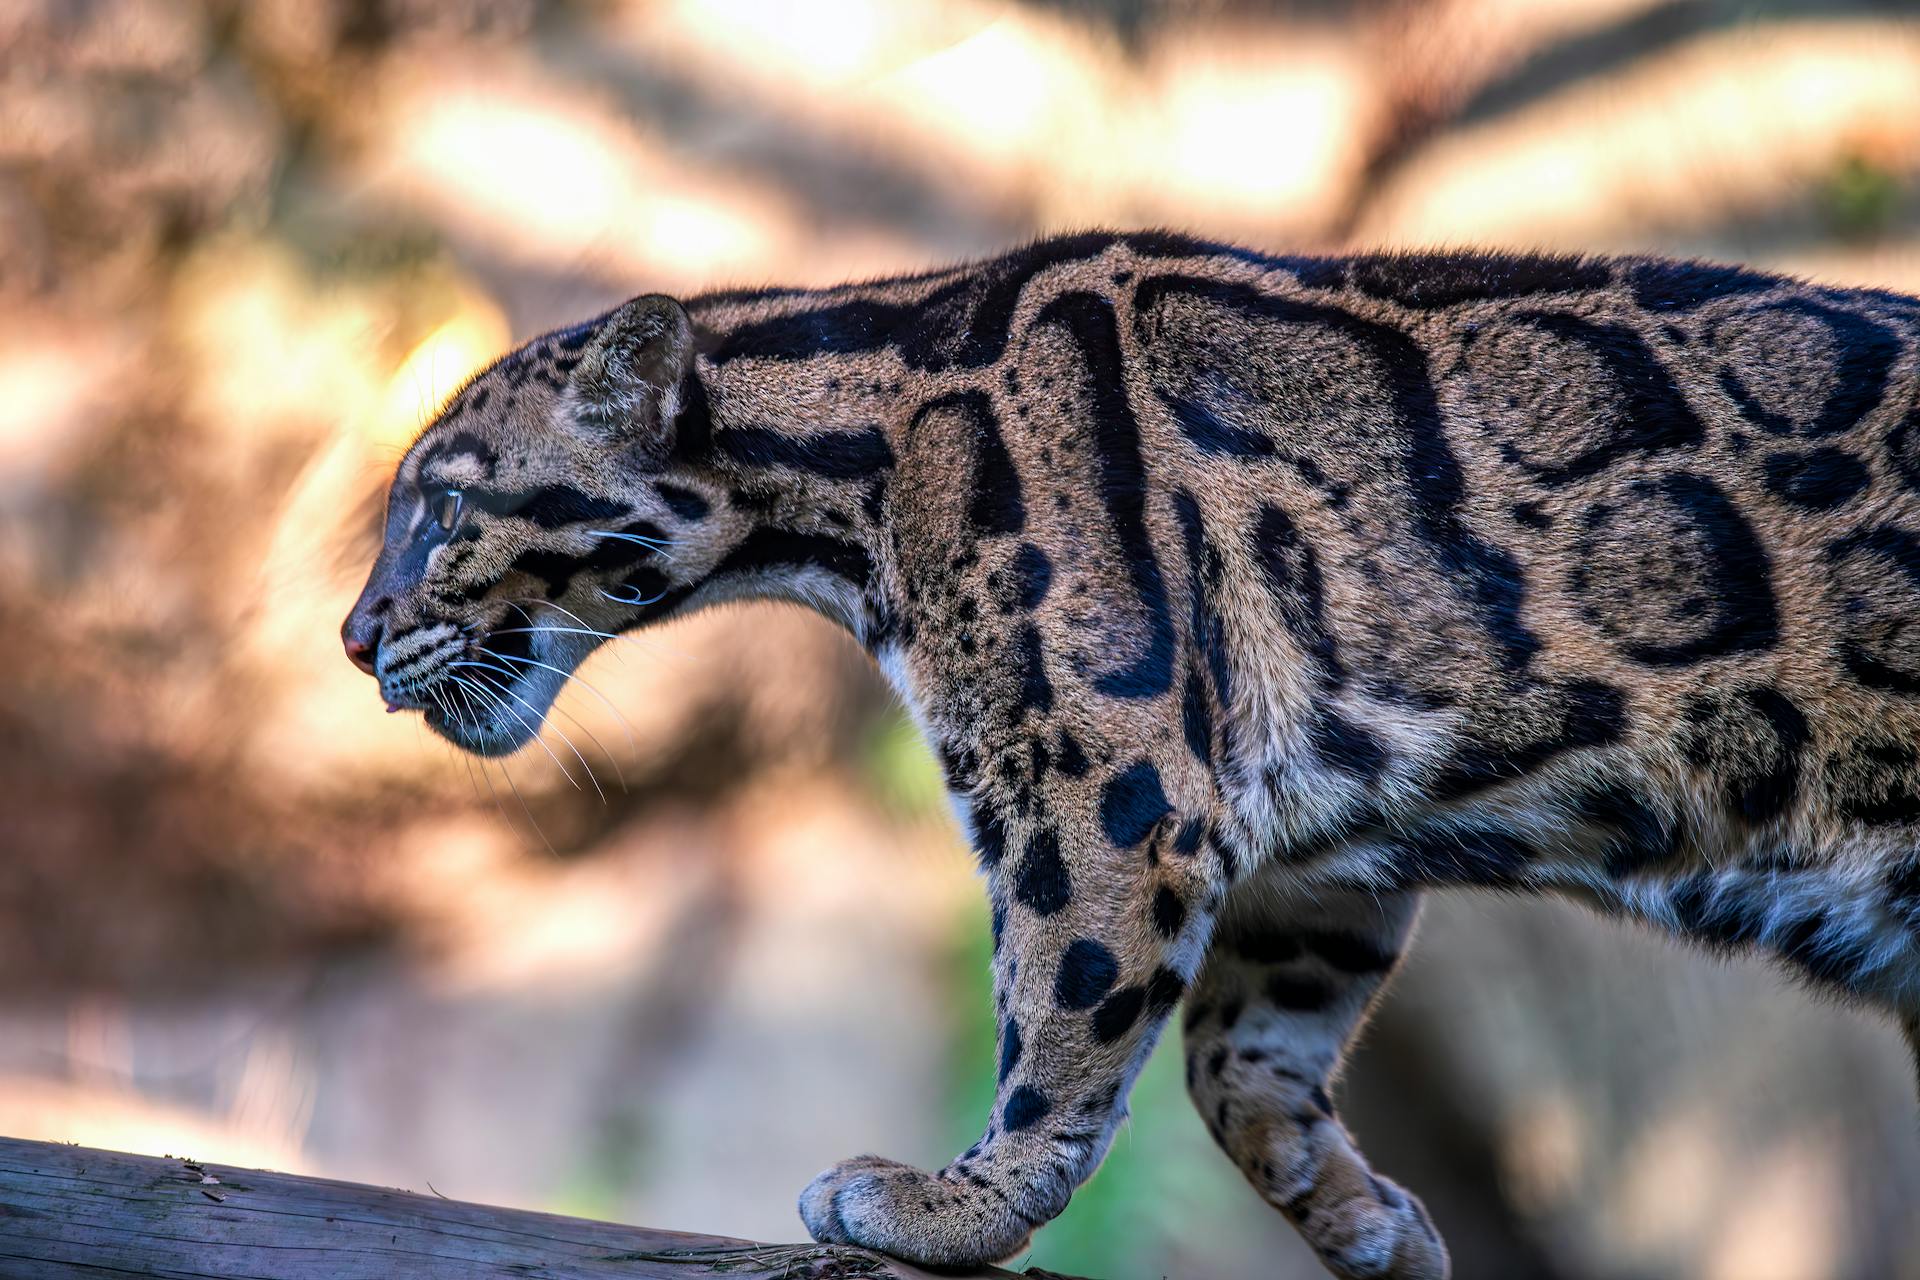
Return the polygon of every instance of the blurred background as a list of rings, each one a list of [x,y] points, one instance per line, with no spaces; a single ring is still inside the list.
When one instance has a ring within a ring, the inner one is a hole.
[[[852,642],[802,612],[758,606],[686,621],[598,655],[540,748],[483,768],[396,715],[341,657],[335,631],[370,561],[388,470],[449,389],[509,344],[642,291],[843,280],[987,252],[1044,230],[1164,224],[1283,252],[1434,243],[1702,254],[1920,293],[1920,16],[1915,5],[1824,0],[574,0],[0,0],[0,1132],[437,1190],[445,1195],[777,1241],[801,1235],[793,1197],[818,1168],[867,1149],[936,1166],[977,1135],[992,1087],[985,906],[925,753]],[[1432,902],[1413,956],[1342,1090],[1375,1162],[1426,1196],[1466,1277],[1920,1278],[1920,1161],[1910,1069],[1891,1030],[1819,1004],[1758,964],[1718,964],[1562,907],[1466,897]],[[1213,1149],[1185,1100],[1170,1036],[1107,1165],[1023,1262],[1108,1278],[1318,1276],[1308,1253]]]

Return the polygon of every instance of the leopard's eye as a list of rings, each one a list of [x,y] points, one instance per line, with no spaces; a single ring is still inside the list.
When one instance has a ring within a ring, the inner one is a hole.
[[[448,488],[440,491],[433,499],[433,508],[435,519],[443,530],[450,532],[456,527],[463,509],[463,492],[455,488]]]

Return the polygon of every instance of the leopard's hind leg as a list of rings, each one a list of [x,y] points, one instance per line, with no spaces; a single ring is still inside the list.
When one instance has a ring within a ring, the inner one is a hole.
[[[1285,1214],[1333,1272],[1341,1277],[1386,1277],[1392,1280],[1437,1280],[1450,1274],[1447,1251],[1424,1208],[1411,1194],[1373,1172],[1336,1115],[1327,1090],[1343,1053],[1389,975],[1409,934],[1418,899],[1407,893],[1376,895],[1328,891],[1293,898],[1250,884],[1230,897],[1188,1004],[1185,1029],[1189,1091],[1211,1133],[1263,1197]]]

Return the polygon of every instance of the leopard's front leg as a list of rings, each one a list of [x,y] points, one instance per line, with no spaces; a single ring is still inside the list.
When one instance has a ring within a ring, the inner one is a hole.
[[[1007,1257],[1022,1248],[1036,1228],[1062,1212],[1074,1190],[1098,1167],[1125,1112],[1126,1094],[1204,953],[1223,872],[1200,817],[1173,811],[1154,766],[1140,761],[1086,792],[1083,803],[1056,803],[1005,823],[1005,851],[989,869],[996,934],[994,961],[999,1030],[998,1092],[982,1139],[935,1174],[871,1155],[846,1161],[819,1175],[800,1196],[800,1214],[813,1237],[824,1242],[859,1244],[925,1265],[974,1266]]]

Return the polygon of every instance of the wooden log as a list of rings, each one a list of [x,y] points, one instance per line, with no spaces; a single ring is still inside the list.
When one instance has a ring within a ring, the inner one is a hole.
[[[0,1138],[0,1276],[50,1280],[138,1276],[191,1280],[469,1280],[498,1277],[546,1280],[685,1280],[696,1276],[776,1277],[794,1280],[935,1280],[929,1272],[862,1249],[805,1244],[771,1244],[640,1228],[450,1200],[442,1197],[339,1181],[235,1168],[182,1158],[136,1156],[58,1144]],[[977,1280],[1014,1280],[1011,1272],[992,1268],[967,1274]]]

